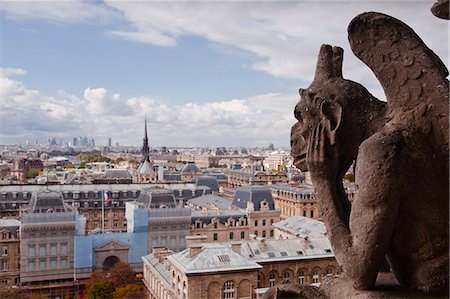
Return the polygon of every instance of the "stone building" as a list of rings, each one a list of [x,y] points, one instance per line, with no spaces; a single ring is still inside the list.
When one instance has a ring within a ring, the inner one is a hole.
[[[191,221],[191,210],[188,208],[184,208],[182,199],[178,203],[176,200],[173,193],[169,190],[163,189],[146,189],[139,195],[138,202],[147,209],[149,214],[148,219],[148,248],[164,246],[174,251],[179,251],[185,248],[185,238],[189,233]]]
[[[20,280],[21,284],[31,290],[38,289],[46,295],[51,296],[56,295],[65,296],[69,293],[75,292],[74,273],[74,237],[76,229],[76,223],[78,215],[75,209],[65,205],[61,193],[50,191],[44,191],[36,194],[31,199],[28,209],[23,212],[21,219],[21,226],[20,231],[21,235],[20,246]],[[48,285],[46,289],[42,290],[42,284]]]
[[[287,184],[275,184],[269,186],[272,192],[276,207],[281,211],[281,219],[287,219],[296,216],[301,216],[321,220],[321,217],[314,188],[312,185],[302,184],[295,186]],[[349,201],[352,201],[355,195],[356,191],[355,185],[351,183],[345,183],[344,187]]]
[[[339,274],[339,268],[334,258],[329,241],[325,238],[307,240],[303,239],[269,240],[260,238],[249,241],[221,243],[192,244],[186,249],[178,253],[160,255],[153,253],[143,257],[144,265],[144,283],[150,295],[149,298],[168,298],[172,299],[193,298],[229,299],[234,298],[246,299],[253,298],[258,298],[270,287],[283,282],[297,282],[301,284],[320,284],[324,276]]]
[[[280,212],[276,210],[272,196],[269,188],[265,186],[249,186],[238,188],[232,201],[228,199],[212,195],[207,195],[189,200],[188,203],[192,209],[191,235],[202,235],[207,238],[202,242],[219,242],[241,240],[248,240],[251,235],[261,236],[265,238],[274,238],[274,229],[271,225],[280,220]]]
[[[10,218],[2,218],[0,221],[0,248],[1,252],[0,259],[0,285],[14,285],[20,283],[20,221],[16,219]]]
[[[283,172],[273,173],[261,171],[252,171],[243,169],[237,170],[227,169],[223,171],[228,176],[228,187],[236,187],[254,184],[257,185],[262,185],[279,184],[288,183],[289,179],[286,173]]]
[[[295,216],[290,218],[289,218],[273,224],[275,231],[275,238],[278,239],[306,238],[321,238],[326,237],[326,228],[323,222],[314,219],[301,216]]]
[[[190,181],[194,179],[194,177],[198,176],[202,176],[203,174],[199,168],[196,165],[194,161],[187,161],[185,165],[182,167],[180,172],[181,174],[181,180],[184,181]]]

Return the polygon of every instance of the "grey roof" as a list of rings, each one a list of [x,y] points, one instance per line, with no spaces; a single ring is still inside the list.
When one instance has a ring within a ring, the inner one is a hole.
[[[192,173],[192,172],[196,173],[200,172],[200,169],[195,165],[194,161],[188,161],[183,167],[182,166],[181,173]]]
[[[152,163],[150,162],[146,159],[144,159],[142,163],[139,166],[137,170],[138,173],[144,175],[150,175],[154,176],[154,171]]]
[[[156,270],[167,285],[171,286],[171,275],[169,269],[152,254],[148,254],[148,255],[142,257],[143,260],[148,262],[149,264],[153,266],[155,270]]]
[[[56,212],[61,212],[66,210],[64,203],[63,197],[61,192],[46,190],[36,193],[32,198],[29,205],[31,212],[45,212],[51,209]]]
[[[260,205],[262,201],[266,200],[269,206],[270,210],[275,210],[274,201],[269,187],[265,186],[249,185],[237,188],[236,192],[233,199],[233,205],[240,208],[246,208],[248,202],[252,202],[254,206],[255,211],[260,211]]]
[[[160,207],[172,208],[176,206],[176,201],[174,196],[173,191],[167,189],[159,188],[151,188],[142,190],[139,196],[138,201],[144,204],[148,208],[162,208]]]
[[[209,187],[212,191],[219,191],[219,186],[218,182],[216,178],[212,176],[199,176],[195,177],[195,184],[198,186],[205,186]]]
[[[334,254],[332,250],[331,244],[326,236],[321,238],[295,239],[263,240],[263,239],[242,242],[244,243],[241,246],[241,255],[256,262],[267,262],[289,260],[294,260],[318,258],[325,258],[334,257]]]
[[[223,210],[230,209],[232,202],[231,200],[219,196],[211,195],[213,194],[208,194],[202,196],[189,199],[188,202],[191,206],[199,207],[208,209],[209,210],[216,208]]]
[[[105,172],[105,173],[104,177],[109,178],[132,178],[132,177],[128,170],[124,169],[107,169]]]
[[[167,257],[167,259],[171,262],[184,273],[187,274],[228,271],[252,269],[260,269],[263,267],[252,261],[233,251],[228,245],[209,243],[203,245],[203,249],[197,254],[193,256],[190,256],[190,252],[191,248],[188,248],[180,252]]]
[[[280,230],[288,232],[296,236],[301,237],[318,238],[326,236],[326,229],[324,223],[320,221],[305,217],[301,216],[295,216],[279,222],[273,224],[273,226]]]
[[[0,229],[6,229],[11,231],[15,231],[20,226],[20,222],[18,219],[10,218],[4,218],[0,219]]]
[[[218,219],[220,223],[225,224],[229,218],[232,218],[237,220],[242,217],[246,218],[246,213],[241,211],[233,209],[235,210],[227,209],[229,210],[225,210],[218,212],[213,211],[209,211],[206,213],[202,211],[196,210],[192,210],[191,215],[192,215],[191,222],[191,223],[195,223],[196,220],[202,220],[202,222],[206,223],[211,222],[212,218]]]

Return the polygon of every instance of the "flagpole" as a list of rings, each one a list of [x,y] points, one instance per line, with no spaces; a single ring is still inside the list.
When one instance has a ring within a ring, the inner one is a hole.
[[[102,195],[102,235],[104,232],[104,190],[101,191]]]

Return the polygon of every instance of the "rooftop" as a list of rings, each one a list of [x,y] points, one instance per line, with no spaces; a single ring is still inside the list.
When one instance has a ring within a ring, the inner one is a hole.
[[[279,222],[273,224],[274,227],[292,234],[299,237],[320,238],[326,236],[326,229],[324,223],[320,221],[305,217],[301,216],[295,216]]]

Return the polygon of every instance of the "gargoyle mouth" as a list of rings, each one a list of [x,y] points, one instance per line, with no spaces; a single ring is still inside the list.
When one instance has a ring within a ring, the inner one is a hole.
[[[306,171],[307,169],[306,158],[307,154],[305,153],[298,155],[294,157],[294,162],[293,160],[294,165],[302,171]]]

